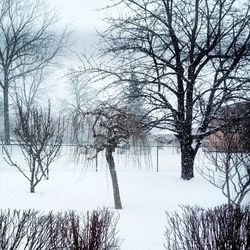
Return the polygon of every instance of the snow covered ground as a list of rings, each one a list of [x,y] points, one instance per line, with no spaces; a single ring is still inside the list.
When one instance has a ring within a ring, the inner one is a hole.
[[[156,172],[156,148],[153,148],[151,153],[152,159],[152,165],[148,164],[149,160],[147,156],[141,156],[141,166],[137,166],[135,158],[134,160],[124,155],[116,155],[116,163],[121,195],[123,206],[123,210],[117,211],[120,217],[118,224],[119,237],[122,241],[121,250],[159,250],[164,249],[163,245],[164,241],[164,231],[166,220],[165,215],[165,211],[179,210],[179,204],[190,205],[199,205],[205,207],[212,207],[226,202],[226,200],[219,190],[218,190],[196,173],[194,178],[189,181],[184,181],[180,179],[180,155],[174,148],[165,148],[159,151],[159,172]],[[70,209],[79,211],[79,213],[98,208],[107,207],[113,210],[113,201],[111,181],[107,170],[105,161],[98,157],[98,172],[95,171],[95,162],[87,165],[83,163],[77,165],[72,160],[72,154],[70,150],[64,148],[62,156],[51,167],[51,172],[50,179],[42,181],[37,187],[35,194],[29,193],[29,186],[27,180],[13,167],[6,165],[0,156],[0,208],[5,209],[9,208],[14,209],[27,209],[32,208],[44,211],[58,211]],[[20,154],[16,152],[16,156],[20,158]],[[203,164],[200,160],[198,164]],[[199,155],[201,160],[202,154]]]

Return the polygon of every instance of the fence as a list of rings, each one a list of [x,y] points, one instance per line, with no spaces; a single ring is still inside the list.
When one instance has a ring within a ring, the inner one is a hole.
[[[176,163],[177,162],[175,161],[180,159],[180,146],[171,145],[168,145],[164,146],[149,146],[145,147],[145,146],[136,147],[118,148],[115,153],[114,156],[116,158],[122,158],[123,155],[128,157],[130,159],[127,159],[123,158],[122,160],[126,161],[130,160],[134,158],[136,162],[140,161],[143,165],[143,161],[146,164],[152,165],[156,172],[159,172],[162,168],[164,162],[168,161]],[[99,159],[103,157],[102,153],[99,153],[96,158],[95,161],[95,166],[97,172],[99,167],[100,166]]]
[[[114,154],[114,158],[123,158],[121,157],[126,156],[129,158],[127,159],[124,158],[124,162],[130,159],[134,158],[137,162],[141,161],[142,162],[148,162],[148,164],[152,164],[153,167],[158,173],[162,167],[165,158],[169,156],[168,160],[174,157],[180,157],[180,146],[176,145],[164,145],[158,146],[160,145],[151,146],[129,147],[124,147],[118,148]],[[95,171],[98,171],[102,164],[102,161],[105,157],[103,152],[99,152],[95,158],[94,163]],[[62,150],[66,153],[72,154],[77,145],[71,144],[62,144]],[[84,159],[87,159],[88,152],[83,150],[82,151],[82,155]],[[19,144],[13,141],[10,146],[16,149]],[[85,147],[87,149],[87,143]]]

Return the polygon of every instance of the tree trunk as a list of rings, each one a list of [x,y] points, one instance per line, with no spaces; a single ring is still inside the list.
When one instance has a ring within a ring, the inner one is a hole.
[[[8,83],[6,86],[6,83],[3,89],[4,108],[4,140],[5,144],[10,144],[10,133],[9,116],[9,93]]]
[[[226,188],[226,192],[228,201],[228,205],[232,205],[230,204],[234,203],[231,198],[230,185],[230,163],[231,153],[229,152],[227,153],[226,154],[225,169],[225,174]]]
[[[190,142],[188,142],[184,141],[181,145],[181,178],[184,180],[189,180],[194,177],[194,165],[195,153],[192,147]]]
[[[106,159],[108,163],[110,173],[112,182],[113,192],[115,207],[115,209],[122,209],[122,205],[120,195],[118,181],[115,166],[114,159],[112,153],[112,148],[107,148],[106,151]]]
[[[30,185],[30,193],[35,193],[35,187],[32,185]]]
[[[34,159],[33,157],[32,161],[31,165],[32,164],[30,169],[31,173],[30,184],[30,191],[31,193],[35,193],[35,172],[36,168],[35,170],[36,165],[34,164],[36,164]]]

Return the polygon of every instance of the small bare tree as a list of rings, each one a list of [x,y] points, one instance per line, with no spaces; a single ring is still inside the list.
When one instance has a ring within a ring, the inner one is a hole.
[[[115,207],[117,209],[122,209],[122,205],[121,201],[119,188],[118,181],[113,154],[120,144],[127,143],[129,139],[133,144],[139,143],[145,145],[146,141],[145,137],[144,132],[139,121],[138,116],[132,113],[126,108],[119,108],[115,106],[110,105],[106,103],[101,103],[98,107],[91,111],[76,110],[74,118],[74,135],[78,135],[83,130],[90,128],[91,133],[91,137],[90,154],[89,159],[95,158],[100,151],[105,151],[106,160],[108,164],[112,182],[114,199]],[[79,139],[79,135],[77,138]]]
[[[15,130],[15,135],[17,136],[19,149],[21,149],[25,159],[28,164],[29,168],[29,173],[23,169],[20,165],[13,160],[12,153],[8,150],[8,146],[4,146],[3,149],[5,154],[4,158],[7,163],[17,168],[22,174],[30,183],[30,192],[33,193],[35,192],[35,188],[44,176],[47,180],[49,177],[49,167],[52,162],[59,156],[63,140],[63,136],[64,130],[63,122],[59,119],[56,121],[52,119],[51,115],[50,104],[46,113],[41,110],[43,109],[33,108],[28,112],[23,110],[22,106],[18,105],[17,120]]]
[[[233,126],[228,127],[224,129],[224,130],[217,134],[219,144],[215,150],[206,150],[206,156],[209,163],[205,165],[202,169],[200,167],[199,170],[203,177],[211,183],[218,188],[222,190],[222,192],[227,198],[229,204],[240,205],[243,200],[246,196],[250,189],[250,152],[242,148],[242,144],[240,140],[240,126],[236,124]]]

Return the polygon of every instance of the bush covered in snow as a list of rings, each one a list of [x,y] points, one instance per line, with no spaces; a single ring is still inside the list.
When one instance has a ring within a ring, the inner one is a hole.
[[[243,250],[250,249],[250,211],[249,206],[244,207],[224,205],[215,208],[206,210],[199,207],[182,207],[182,216],[176,212],[172,214],[167,213],[167,225],[165,235],[166,242],[165,244],[165,248],[171,250],[177,250],[181,249],[186,250],[198,250],[202,249],[207,250],[213,249],[222,250]]]
[[[85,216],[79,216],[73,211],[62,213],[50,213],[45,216],[34,210],[20,211],[0,210],[0,249],[3,250],[15,249],[30,250],[53,250],[57,249],[92,250],[119,250],[119,243],[116,234],[116,227],[117,219],[114,214],[106,209],[96,210],[89,213]]]

